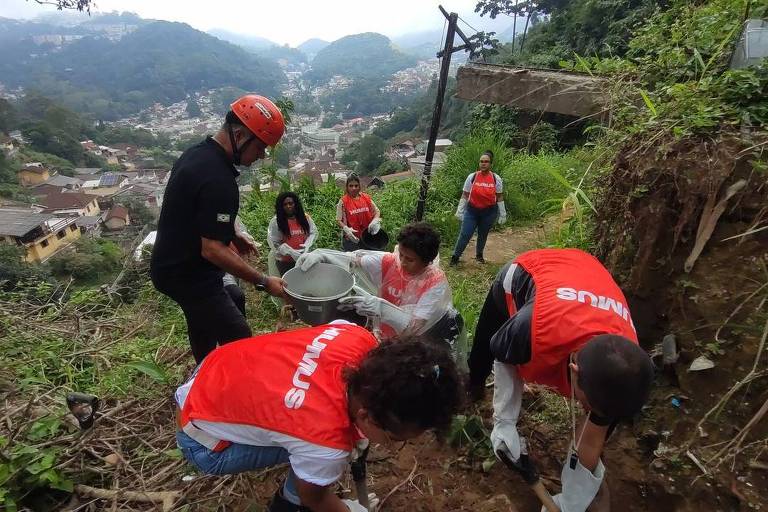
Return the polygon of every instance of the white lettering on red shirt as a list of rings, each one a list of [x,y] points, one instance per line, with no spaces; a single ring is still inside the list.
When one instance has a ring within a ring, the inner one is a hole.
[[[631,319],[628,308],[620,301],[606,296],[598,295],[586,290],[577,290],[574,288],[562,287],[556,289],[556,297],[561,300],[568,301],[576,301],[603,310],[612,312],[631,324],[634,330],[634,326]]]
[[[299,409],[303,403],[311,384],[310,378],[317,368],[317,360],[322,352],[328,345],[320,340],[330,341],[334,340],[342,331],[334,327],[330,327],[313,339],[312,343],[306,346],[306,350],[294,373],[292,381],[293,386],[288,391],[285,396],[284,401],[285,406],[289,409]],[[303,381],[301,377],[305,377]]]

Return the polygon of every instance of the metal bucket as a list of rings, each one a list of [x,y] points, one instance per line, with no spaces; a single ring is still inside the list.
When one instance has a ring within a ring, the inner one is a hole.
[[[347,271],[338,266],[326,263],[317,263],[306,272],[297,267],[290,270],[283,275],[285,283],[285,290],[300,319],[310,325],[322,325],[340,317],[337,307],[340,299],[350,294],[355,282],[354,277]]]
[[[363,231],[360,242],[360,248],[363,249],[378,251],[382,251],[386,250],[390,240],[388,235],[384,229],[380,229],[375,235],[371,234],[367,229]]]

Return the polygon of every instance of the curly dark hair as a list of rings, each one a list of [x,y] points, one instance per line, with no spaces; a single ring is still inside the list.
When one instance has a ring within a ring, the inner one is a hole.
[[[294,211],[295,217],[305,234],[309,234],[310,230],[309,224],[300,199],[296,193],[290,191],[281,193],[276,197],[275,208],[276,218],[279,230],[286,238],[291,236],[287,218],[283,207],[283,203],[286,198],[292,198],[295,204]]]
[[[357,397],[379,427],[391,433],[398,434],[414,429],[445,431],[449,426],[460,405],[460,381],[456,366],[447,349],[437,344],[427,343],[412,339],[385,342],[369,352],[357,369],[349,369],[345,374],[350,396]]]
[[[440,243],[440,235],[431,225],[425,222],[418,222],[409,224],[403,227],[398,234],[397,241],[401,246],[414,251],[419,257],[425,265],[430,264],[438,255]]]

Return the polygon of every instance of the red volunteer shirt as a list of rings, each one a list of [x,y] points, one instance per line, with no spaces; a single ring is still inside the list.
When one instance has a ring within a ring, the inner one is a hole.
[[[365,229],[366,230],[374,217],[374,212],[373,203],[369,195],[361,192],[355,199],[345,193],[341,198],[344,209],[346,224],[355,231],[356,236],[360,237]]]
[[[342,374],[345,367],[356,367],[365,356],[377,343],[373,335],[361,327],[347,324],[333,324],[263,335],[237,341],[218,347],[205,358],[197,374],[182,409],[182,423],[198,420],[254,426],[292,436],[320,446],[349,451],[359,437],[349,417],[345,383]]]
[[[472,184],[472,188],[469,197],[469,204],[475,208],[480,209],[490,208],[496,204],[496,184],[493,172],[484,173],[480,171],[475,172],[475,178]]]
[[[638,341],[626,300],[621,290],[610,274],[596,258],[578,249],[544,249],[526,252],[514,261],[531,275],[536,288],[531,326],[531,358],[529,362],[518,366],[519,375],[526,381],[533,382],[552,387],[565,397],[571,395],[568,374],[569,355],[579,349],[593,337],[603,334],[621,335],[634,342]],[[515,303],[509,290],[505,291],[510,316],[516,313]]]

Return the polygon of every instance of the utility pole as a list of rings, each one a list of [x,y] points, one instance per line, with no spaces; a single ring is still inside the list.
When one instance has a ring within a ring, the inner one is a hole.
[[[444,48],[436,56],[442,59],[436,97],[426,154],[416,214],[416,221],[423,220],[425,205],[429,184],[435,148],[440,122],[445,91],[447,83],[451,57],[453,52],[471,50],[473,45],[457,26],[458,13],[447,13],[443,7],[439,6],[440,12],[448,19],[448,24]],[[455,34],[458,34],[465,44],[454,48],[453,43]]]

